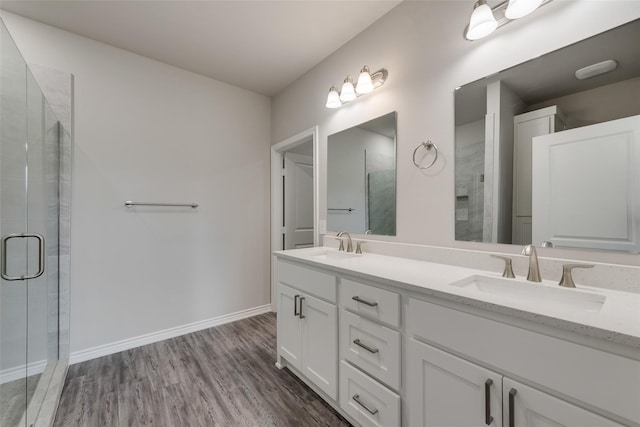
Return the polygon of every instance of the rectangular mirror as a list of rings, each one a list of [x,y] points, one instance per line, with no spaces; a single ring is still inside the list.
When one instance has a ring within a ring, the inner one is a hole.
[[[557,247],[640,252],[640,58],[638,47],[640,36],[640,19],[608,31],[458,88],[455,93],[455,240],[497,243],[549,245]]]
[[[329,231],[344,231],[360,234],[367,232],[378,235],[396,235],[396,111],[329,136],[327,154],[327,227]]]

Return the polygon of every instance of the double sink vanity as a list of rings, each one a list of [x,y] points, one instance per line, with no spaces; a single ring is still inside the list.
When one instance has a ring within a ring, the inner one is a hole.
[[[276,252],[277,310],[277,367],[291,370],[355,426],[539,426],[562,425],[582,427],[599,426],[640,425],[640,294],[577,285],[575,289],[559,287],[557,281],[530,282],[522,278],[502,278],[500,273],[401,257],[340,251],[329,246]]]

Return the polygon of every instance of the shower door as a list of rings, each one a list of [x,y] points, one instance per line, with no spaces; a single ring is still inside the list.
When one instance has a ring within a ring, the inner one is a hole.
[[[1,41],[0,102],[0,258],[1,263],[0,308],[0,423],[1,427],[29,426],[35,423],[51,376],[51,370],[58,358],[58,204],[58,123],[46,102],[39,87],[3,24]]]

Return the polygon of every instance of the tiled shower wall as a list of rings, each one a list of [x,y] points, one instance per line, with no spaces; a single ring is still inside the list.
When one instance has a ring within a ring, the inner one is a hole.
[[[483,181],[485,151],[484,130],[484,120],[481,120],[456,127],[456,137],[455,156],[456,160],[455,179],[456,208],[455,215],[455,239],[469,241],[483,241],[483,228],[485,200],[484,195],[484,179]]]

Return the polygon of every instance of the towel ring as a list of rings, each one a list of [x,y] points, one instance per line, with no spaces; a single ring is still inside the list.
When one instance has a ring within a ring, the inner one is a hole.
[[[429,141],[424,141],[418,145],[415,149],[413,153],[413,161],[414,165],[420,169],[427,169],[434,165],[438,157],[438,148],[436,144]],[[425,166],[421,166],[416,160],[416,154],[421,147],[425,148],[428,150],[434,149],[435,154],[433,160],[429,164]]]

